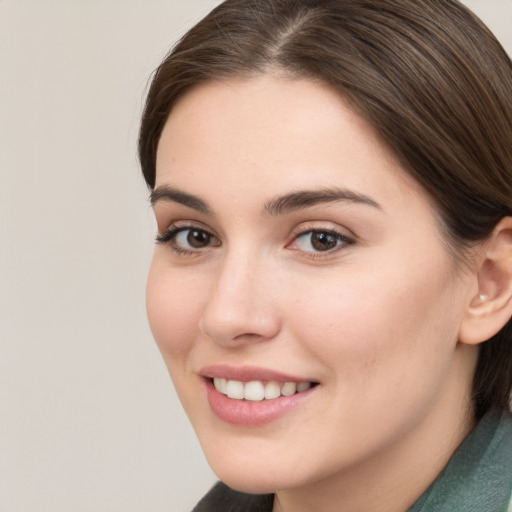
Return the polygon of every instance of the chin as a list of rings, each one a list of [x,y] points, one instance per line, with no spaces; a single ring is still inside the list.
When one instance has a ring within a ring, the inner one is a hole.
[[[281,490],[296,488],[310,484],[325,477],[324,470],[327,468],[319,468],[315,460],[304,461],[304,456],[300,457],[292,452],[288,458],[276,448],[266,447],[262,443],[259,451],[255,451],[253,446],[249,447],[242,456],[236,456],[228,449],[214,449],[205,451],[207,459],[213,471],[221,481],[234,490],[251,494],[269,494]]]

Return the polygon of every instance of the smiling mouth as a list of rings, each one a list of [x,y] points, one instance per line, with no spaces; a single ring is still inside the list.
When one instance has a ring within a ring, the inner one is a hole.
[[[285,397],[304,392],[318,384],[314,382],[288,382],[280,383],[276,381],[256,381],[245,382],[221,378],[214,378],[209,380],[211,380],[216,390],[231,399],[258,402],[266,400],[273,400],[281,397]]]

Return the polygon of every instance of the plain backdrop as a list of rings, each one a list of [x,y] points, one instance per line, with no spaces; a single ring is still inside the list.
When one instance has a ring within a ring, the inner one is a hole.
[[[145,279],[151,255],[154,224],[136,158],[136,138],[141,107],[148,77],[177,37],[219,2],[211,0],[0,0],[0,512],[188,512],[214,481],[180,405],[147,326],[144,299]],[[512,54],[512,0],[467,0],[468,4],[485,20]]]

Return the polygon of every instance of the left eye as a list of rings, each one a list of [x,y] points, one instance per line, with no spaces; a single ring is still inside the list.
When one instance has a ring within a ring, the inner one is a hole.
[[[174,240],[175,244],[183,248],[195,249],[199,249],[204,248],[213,244],[214,238],[211,234],[203,230],[199,229],[194,229],[188,228],[180,231],[175,234]]]
[[[313,230],[301,234],[297,236],[294,242],[296,248],[305,252],[327,252],[332,250],[341,245],[352,244],[352,240],[339,233],[331,231]]]
[[[221,244],[216,237],[206,230],[195,227],[176,227],[159,236],[157,236],[156,242],[162,244],[169,244],[172,250],[178,253],[197,251],[212,246],[217,246]]]

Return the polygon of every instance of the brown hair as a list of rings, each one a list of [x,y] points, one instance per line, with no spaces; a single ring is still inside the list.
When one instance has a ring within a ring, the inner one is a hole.
[[[512,63],[504,50],[487,28],[466,8],[454,0],[228,0],[217,7],[182,38],[156,70],[147,98],[139,135],[139,155],[145,179],[150,188],[154,188],[156,152],[161,132],[175,102],[193,87],[206,81],[245,76],[277,70],[298,78],[312,78],[329,84],[348,100],[356,111],[374,126],[408,171],[435,200],[449,247],[462,260],[467,247],[488,237],[500,219],[512,213]],[[479,418],[490,408],[507,409],[512,383],[512,320],[499,333],[482,345],[473,385],[475,413]]]

